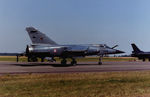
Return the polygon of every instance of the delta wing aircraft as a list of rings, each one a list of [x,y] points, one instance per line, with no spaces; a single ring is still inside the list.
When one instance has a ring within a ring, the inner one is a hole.
[[[131,56],[134,57],[138,57],[138,59],[142,59],[144,62],[146,58],[148,58],[150,62],[150,52],[146,52],[142,51],[133,43],[132,45],[131,43],[133,50]]]
[[[26,56],[28,57],[28,62],[36,62],[37,60],[37,58],[41,58],[41,62],[43,62],[45,58],[47,58],[48,57],[52,59],[50,60],[57,61],[53,58],[57,57],[61,58],[61,64],[66,64],[67,62],[66,58],[71,58],[72,60],[71,64],[73,65],[77,64],[76,58],[79,57],[83,57],[88,56],[95,55],[99,56],[99,60],[98,64],[102,64],[101,59],[103,55],[110,54],[117,54],[124,53],[124,52],[113,48],[119,46],[117,45],[113,47],[108,47],[107,45],[103,44],[94,44],[76,45],[60,45],[55,42],[52,40],[47,36],[43,33],[32,27],[27,27],[26,30],[28,33],[32,42],[32,44],[31,45],[27,45],[25,55]]]

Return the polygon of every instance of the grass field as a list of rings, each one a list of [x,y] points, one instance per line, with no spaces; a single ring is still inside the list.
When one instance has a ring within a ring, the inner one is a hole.
[[[150,97],[150,71],[143,71],[141,72],[113,72],[93,73],[80,73],[60,74],[36,74],[16,75],[8,75],[10,74],[0,76],[0,97]],[[131,58],[129,57],[125,58],[117,57],[105,57],[104,56],[103,61],[132,61],[136,60],[135,58]],[[0,61],[16,61],[16,57],[14,56],[0,56]],[[76,60],[80,62],[85,61],[98,61],[98,57],[87,57],[85,58],[79,58]],[[28,58],[24,57],[20,57],[20,62],[26,62]],[[56,58],[57,61],[60,61],[60,59]]]
[[[150,71],[145,71],[141,72],[117,72],[97,73],[81,73],[61,74],[37,74],[17,75],[8,75],[0,76],[0,97],[150,97]]]
[[[104,57],[102,61],[132,61],[136,60],[136,58],[128,57]],[[79,62],[90,61],[92,62],[93,60],[94,62],[99,60],[98,57],[87,57],[83,58],[77,58],[78,63]],[[15,63],[16,59],[16,56],[0,56],[0,61],[14,61]],[[25,57],[19,57],[19,61],[22,62],[27,62],[27,58]],[[60,62],[60,59],[58,58],[56,58],[56,61]],[[68,61],[71,61],[69,58]],[[40,59],[39,60],[40,62]]]

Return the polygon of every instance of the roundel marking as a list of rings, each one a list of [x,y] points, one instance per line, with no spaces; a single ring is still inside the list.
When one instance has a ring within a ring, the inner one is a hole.
[[[57,49],[54,49],[54,53],[58,52],[57,51]]]

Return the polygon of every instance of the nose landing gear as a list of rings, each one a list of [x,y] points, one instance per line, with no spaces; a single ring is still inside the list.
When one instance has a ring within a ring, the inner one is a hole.
[[[99,60],[98,64],[101,65],[102,65],[102,56],[100,54],[99,59]]]

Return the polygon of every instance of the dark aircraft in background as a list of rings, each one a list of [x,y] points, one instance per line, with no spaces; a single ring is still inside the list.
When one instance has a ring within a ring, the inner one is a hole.
[[[148,58],[150,62],[150,52],[145,52],[140,50],[135,44],[131,44],[133,49],[131,56],[134,57],[138,57],[138,59],[142,59],[144,62],[146,58]]]
[[[27,46],[25,54],[28,58],[28,62],[36,62],[37,60],[37,58],[41,58],[41,62],[43,62],[45,58],[49,57],[51,60],[55,61],[54,57],[58,57],[62,59],[61,62],[61,64],[66,64],[67,62],[66,58],[71,58],[72,60],[71,64],[73,65],[77,64],[76,58],[79,57],[83,57],[87,56],[96,55],[100,57],[99,60],[98,64],[102,64],[101,59],[102,56],[108,54],[117,54],[124,53],[124,52],[119,50],[113,49],[118,46],[117,45],[113,47],[108,47],[107,45],[103,44],[94,44],[76,45],[60,45],[55,42],[48,37],[44,34],[36,29],[32,27],[27,27],[26,30],[28,33],[32,42],[32,44]]]

